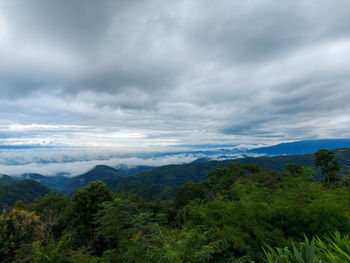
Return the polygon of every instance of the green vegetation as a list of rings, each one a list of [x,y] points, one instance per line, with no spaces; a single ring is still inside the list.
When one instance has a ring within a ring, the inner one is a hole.
[[[197,162],[179,165],[167,165],[152,169],[135,175],[125,176],[126,174],[110,167],[104,166],[98,166],[86,174],[73,178],[68,189],[75,189],[82,187],[95,180],[101,180],[105,182],[110,189],[115,189],[118,191],[123,191],[130,194],[136,193],[149,200],[154,200],[158,198],[167,200],[173,198],[174,194],[169,194],[169,191],[174,193],[178,187],[188,182],[200,182],[207,179],[207,174],[214,169],[227,167],[231,162],[240,163],[244,165],[250,164],[254,164],[262,168],[268,168],[279,172],[283,172],[286,165],[291,164],[308,167],[312,170],[316,179],[324,178],[325,174],[322,174],[321,169],[318,169],[314,163],[315,154],[306,154],[302,155],[290,155],[271,157],[249,157],[231,160],[217,161],[210,161],[200,160]],[[327,151],[334,154],[335,161],[339,164],[341,174],[347,174],[350,169],[350,149],[339,149],[332,151]],[[171,187],[164,192],[165,189],[156,190],[159,185]],[[160,191],[165,193],[158,194]],[[151,187],[146,185],[153,185]]]
[[[315,153],[315,163],[316,167],[320,167],[322,172],[326,175],[326,179],[328,183],[332,180],[336,180],[337,176],[336,177],[336,172],[340,170],[337,159],[336,161],[335,159],[334,152],[329,150],[323,149],[321,149]]]
[[[21,199],[23,202],[28,203],[33,202],[36,198],[47,193],[51,190],[35,181],[31,180],[23,180],[16,182],[10,184],[10,182],[0,187],[0,209],[8,209],[12,207],[17,200]]]
[[[93,169],[81,175],[74,177],[69,181],[68,186],[67,186],[69,190],[74,190],[82,187],[87,185],[92,182],[98,180],[102,180],[115,177],[124,176],[125,176],[125,174],[111,167],[103,165],[98,165]]]
[[[174,199],[177,193],[178,189],[178,187],[174,187],[158,184],[146,184],[134,181],[127,181],[122,184],[118,185],[117,187],[113,188],[113,192],[118,192],[116,193],[124,192],[129,194],[136,194],[146,199],[147,200],[155,200],[159,199],[164,200],[169,200]]]
[[[30,204],[18,201],[13,210],[0,215],[0,261],[7,262],[166,262],[172,263],[189,262],[268,262],[349,262],[350,248],[350,188],[348,178],[333,170],[330,180],[315,180],[313,176],[314,172],[312,168],[290,163],[285,165],[283,170],[279,171],[264,168],[252,163],[231,162],[225,167],[215,169],[209,172],[206,180],[199,182],[188,182],[177,188],[170,186],[134,181],[125,181],[126,189],[134,189],[134,193],[130,194],[123,193],[122,183],[112,190],[119,192],[114,194],[103,181],[95,181],[75,192],[71,197],[53,192],[43,195]],[[115,178],[130,178],[119,176]]]
[[[310,241],[306,236],[304,241],[297,243],[299,244],[292,243],[291,248],[286,247],[284,248],[276,248],[276,249],[269,247],[266,249],[264,249],[266,263],[292,262],[293,263],[319,263],[326,262],[333,263],[350,262],[350,239],[348,234],[343,236],[338,233],[329,236],[322,239],[318,238],[314,238]]]
[[[15,182],[15,181],[12,177],[5,175],[0,175],[0,187],[2,187],[2,186],[10,184]]]
[[[20,252],[26,245],[36,241],[37,239],[41,239],[40,235],[43,233],[43,228],[40,222],[39,217],[32,212],[28,212],[24,210],[19,210],[15,208],[9,213],[3,212],[0,218],[0,262],[10,262],[17,257]],[[22,255],[25,257],[27,255]]]

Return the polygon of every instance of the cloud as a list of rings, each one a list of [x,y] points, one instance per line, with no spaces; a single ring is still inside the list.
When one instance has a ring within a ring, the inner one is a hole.
[[[2,0],[0,7],[0,143],[111,147],[150,149],[156,147],[189,144],[269,143],[301,139],[349,137],[350,61],[350,2],[338,0],[322,0],[317,2],[288,0],[281,3],[269,0],[241,2],[222,0],[214,2],[210,1],[118,1],[104,0],[100,1]]]
[[[37,173],[43,175],[49,176],[53,176],[59,174],[63,174],[70,177],[82,174],[88,171],[97,165],[107,165],[113,167],[117,167],[120,165],[125,165],[130,167],[134,167],[138,165],[153,166],[160,166],[170,164],[181,164],[190,162],[198,158],[196,155],[190,155],[179,154],[177,155],[165,156],[159,157],[147,158],[133,157],[113,158],[105,160],[89,160],[81,161],[63,162],[41,163],[37,160],[34,162],[26,164],[8,165],[0,164],[0,168],[1,174],[5,174],[13,176],[20,175],[24,173]]]
[[[0,149],[1,153],[0,162],[0,174],[5,174],[14,176],[26,173],[37,173],[48,176],[53,176],[59,174],[64,174],[67,176],[75,176],[84,173],[88,171],[97,165],[107,165],[113,167],[123,166],[134,167],[139,165],[154,166],[159,166],[171,164],[179,164],[188,163],[199,158],[206,156],[215,159],[223,156],[223,152],[219,148],[233,149],[231,145],[224,146],[216,145],[210,145],[205,147],[189,147],[185,146],[170,148],[166,151],[162,148],[150,150],[149,152],[144,152],[137,149],[132,149],[110,148],[106,149],[94,148],[49,148],[9,149]],[[238,151],[225,151],[225,156],[238,157],[242,154]]]

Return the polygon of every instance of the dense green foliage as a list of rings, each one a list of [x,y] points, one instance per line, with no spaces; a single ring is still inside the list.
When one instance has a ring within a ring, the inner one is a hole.
[[[187,182],[177,189],[174,200],[158,200],[164,195],[174,196],[174,188],[157,184],[148,184],[136,181],[126,181],[128,189],[133,189],[147,198],[143,198],[136,194],[113,193],[103,181],[95,181],[77,191],[70,197],[52,192],[38,198],[30,205],[18,201],[13,210],[0,216],[0,256],[8,262],[167,262],[171,263],[194,262],[347,262],[350,248],[349,242],[350,222],[350,191],[348,178],[338,176],[337,180],[326,181],[313,179],[313,169],[295,164],[287,164],[282,171],[263,168],[251,163],[243,164],[236,162],[209,172],[206,180],[199,182]],[[122,183],[112,190],[123,192]]]
[[[113,192],[118,192],[116,193],[124,192],[130,194],[136,194],[148,200],[155,200],[159,199],[164,200],[169,200],[174,199],[177,193],[178,189],[178,187],[172,187],[164,185],[158,184],[146,184],[134,181],[127,181],[122,184],[118,185],[117,187],[113,188]]]
[[[40,236],[43,232],[43,228],[40,224],[39,219],[34,213],[23,210],[14,209],[9,213],[4,212],[0,217],[0,262],[12,262],[16,258],[18,254],[21,254],[20,250],[25,250],[24,248],[27,243],[35,242],[36,240],[41,238]]]

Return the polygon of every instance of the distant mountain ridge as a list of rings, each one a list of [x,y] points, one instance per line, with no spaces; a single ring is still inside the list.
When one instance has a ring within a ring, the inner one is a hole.
[[[346,148],[350,148],[350,139],[325,139],[321,140],[308,140],[285,143],[278,144],[273,146],[256,148],[254,149],[248,150],[248,153],[253,153],[269,155],[285,155],[283,154],[289,155],[304,154],[311,153],[315,152],[320,149],[333,149]]]
[[[33,180],[42,184],[50,188],[51,189],[59,191],[64,191],[68,182],[70,181],[70,178],[61,175],[53,176],[44,176],[39,174],[33,173],[25,173],[15,179],[19,180],[23,180],[28,179]]]
[[[102,180],[114,177],[123,176],[121,177],[126,176],[126,174],[114,168],[104,165],[98,165],[94,167],[94,168],[87,172],[81,175],[71,178],[67,185],[66,189],[69,190],[74,190],[82,187],[88,184],[93,181],[100,180]]]
[[[169,187],[178,187],[187,182],[198,182],[207,179],[207,173],[215,169],[226,167],[231,162],[238,162],[244,164],[253,163],[263,168],[267,168],[279,171],[282,171],[287,163],[291,163],[310,167],[314,169],[316,178],[321,178],[321,173],[314,165],[314,154],[313,154],[295,155],[286,155],[270,157],[266,156],[260,157],[247,157],[243,158],[219,161],[198,162],[194,162],[186,164],[174,165],[166,165],[132,176],[116,176],[108,178],[104,177],[105,178],[100,177],[99,179],[105,182],[110,188],[118,191],[133,192],[132,185],[145,189],[145,185],[152,186],[152,189],[156,189],[156,185],[168,186]],[[334,150],[336,157],[345,174],[350,168],[350,148]],[[129,185],[129,191],[127,186],[127,185]],[[171,190],[165,189],[169,192]]]

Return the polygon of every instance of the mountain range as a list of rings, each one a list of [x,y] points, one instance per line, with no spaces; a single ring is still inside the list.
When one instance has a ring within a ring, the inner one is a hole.
[[[346,148],[350,148],[350,139],[324,139],[322,140],[309,140],[299,141],[288,143],[283,143],[272,146],[266,147],[262,147],[249,150],[248,149],[248,153],[254,153],[266,155],[270,156],[281,155],[292,155],[312,153],[320,149],[333,149]]]
[[[244,164],[249,163],[253,163],[263,168],[270,168],[281,172],[286,164],[290,163],[312,167],[316,178],[320,178],[322,176],[320,171],[314,167],[314,153],[307,153],[312,150],[317,150],[320,148],[332,148],[332,146],[338,146],[349,145],[349,148],[343,148],[334,150],[336,158],[342,168],[342,173],[347,173],[350,168],[350,140],[340,139],[342,140],[332,140],[306,141],[281,144],[275,146],[259,148],[251,150],[251,152],[268,155],[269,156],[251,157],[247,157],[235,159],[219,160],[211,160],[208,158],[200,158],[190,163],[175,165],[167,165],[158,167],[140,166],[130,168],[126,166],[120,166],[118,169],[103,165],[98,165],[86,173],[70,178],[61,175],[53,176],[45,176],[38,174],[30,173],[22,174],[21,176],[13,177],[6,175],[0,175],[0,207],[7,207],[12,205],[19,198],[25,202],[29,202],[35,199],[39,195],[47,193],[51,189],[69,194],[95,180],[101,180],[105,182],[109,188],[116,192],[125,192],[131,194],[138,194],[148,199],[170,199],[176,195],[178,187],[189,181],[192,182],[198,182],[207,179],[208,172],[218,168],[226,167],[231,162],[238,162]],[[304,154],[289,154],[289,153],[300,152]]]

